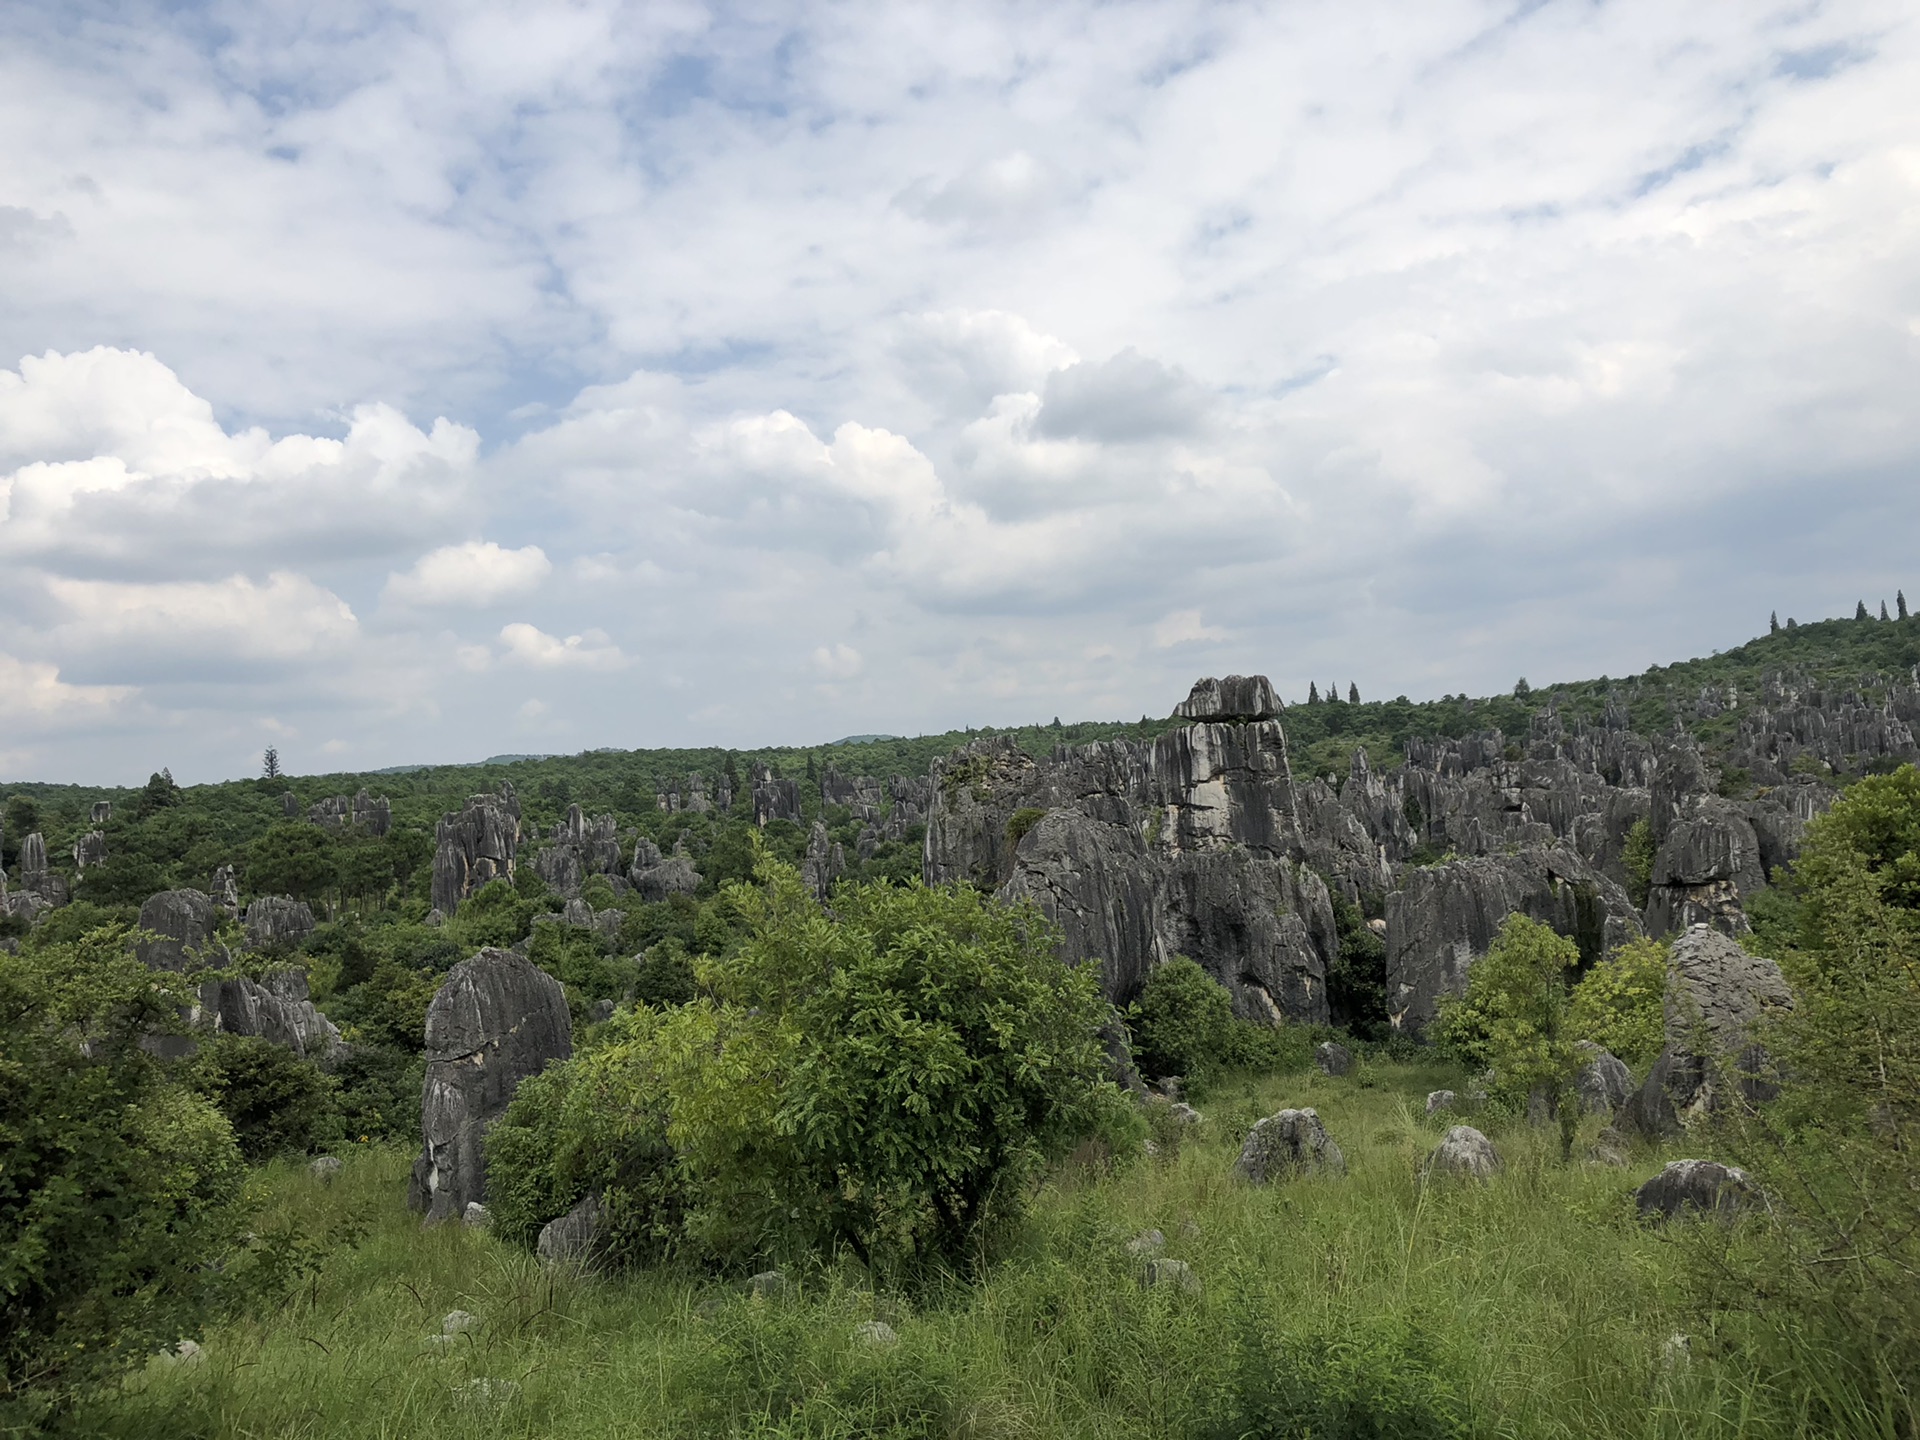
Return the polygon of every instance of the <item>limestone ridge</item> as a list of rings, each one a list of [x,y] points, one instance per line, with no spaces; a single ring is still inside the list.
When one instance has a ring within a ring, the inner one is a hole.
[[[1152,968],[1179,953],[1193,959],[1227,986],[1238,1014],[1265,1022],[1327,1020],[1326,972],[1337,956],[1335,923],[1326,883],[1308,866],[1278,701],[1264,676],[1200,681],[1178,713],[1194,722],[1147,742],[1116,740],[1057,750],[1047,760],[1034,760],[1006,736],[979,740],[933,765],[923,873],[930,885],[963,880],[1012,900],[1030,898],[1063,929],[1063,956],[1072,962],[1097,962],[1108,997],[1121,1002],[1134,995]]]

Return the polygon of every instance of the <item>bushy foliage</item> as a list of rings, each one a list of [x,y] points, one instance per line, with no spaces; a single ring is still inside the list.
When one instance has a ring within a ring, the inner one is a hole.
[[[216,1034],[199,1039],[196,1051],[182,1069],[186,1085],[225,1115],[244,1158],[256,1164],[279,1154],[307,1154],[337,1132],[336,1085],[333,1079],[280,1043],[259,1037]]]
[[[1788,1323],[1761,1326],[1755,1340],[1790,1372],[1837,1371],[1845,1376],[1841,1391],[1872,1396],[1888,1434],[1920,1435],[1920,1315],[1911,1302],[1920,1278],[1920,1196],[1914,1162],[1920,1136],[1920,776],[1910,765],[1894,774],[1863,779],[1811,827],[1791,880],[1800,902],[1801,943],[1778,957],[1796,995],[1793,1010],[1773,1017],[1762,1036],[1780,1081],[1777,1099],[1728,1110],[1718,1143],[1752,1173],[1771,1201],[1761,1216],[1719,1245],[1717,1234],[1703,1237],[1702,1301],[1752,1311],[1761,1302]]]
[[[1627,889],[1629,897],[1637,908],[1644,909],[1648,901],[1655,853],[1650,822],[1645,817],[1635,821],[1626,834],[1623,846],[1622,862],[1627,878]]]
[[[1567,1011],[1567,1028],[1573,1039],[1596,1043],[1641,1073],[1657,1058],[1664,1044],[1664,1000],[1670,946],[1663,942],[1640,938],[1627,943],[1589,970],[1574,988]]]
[[[1364,1040],[1383,1040],[1391,1034],[1386,1001],[1386,946],[1384,938],[1369,927],[1363,910],[1336,891],[1331,891],[1338,943],[1338,955],[1326,978],[1329,1013],[1332,1022]]]
[[[1269,1027],[1235,1017],[1229,992],[1200,966],[1184,957],[1178,957],[1153,970],[1127,1017],[1140,1070],[1150,1078],[1179,1075],[1198,1094],[1229,1070],[1286,1070],[1304,1067],[1312,1050],[1308,1031],[1295,1027]]]
[[[1434,1028],[1436,1041],[1463,1064],[1492,1070],[1489,1096],[1513,1108],[1524,1108],[1534,1092],[1543,1092],[1560,1117],[1565,1146],[1570,1152],[1578,1109],[1571,1090],[1582,1061],[1569,1021],[1568,971],[1579,965],[1579,946],[1542,923],[1516,913],[1508,917],[1487,954],[1472,965],[1465,994],[1443,999]]]
[[[510,947],[528,935],[534,914],[560,906],[558,900],[526,899],[509,880],[497,879],[486,884],[459,906],[456,914],[446,920],[444,927],[447,937],[469,954],[484,947]]]
[[[197,1333],[224,1280],[210,1264],[237,1241],[244,1166],[229,1124],[214,1108],[168,1080],[163,1065],[140,1045],[147,1033],[174,1025],[190,994],[176,977],[152,973],[132,957],[130,931],[108,926],[77,941],[0,956],[0,1410],[21,1414],[97,1381],[161,1346]]]
[[[604,1045],[548,1072],[517,1099],[489,1140],[489,1192],[505,1204],[506,1227],[522,1237],[589,1189],[611,1198],[621,1242],[640,1254],[678,1245],[723,1262],[848,1251],[885,1270],[966,1263],[1023,1207],[1031,1181],[1078,1140],[1103,1129],[1131,1133],[1123,1100],[1105,1076],[1099,1027],[1106,1012],[1093,971],[1059,962],[1054,932],[1035,911],[1004,907],[968,889],[852,885],[838,891],[830,918],[788,865],[763,860],[758,885],[728,892],[746,936],[732,955],[702,963],[700,996],[670,1012],[639,1008],[615,1018]]]

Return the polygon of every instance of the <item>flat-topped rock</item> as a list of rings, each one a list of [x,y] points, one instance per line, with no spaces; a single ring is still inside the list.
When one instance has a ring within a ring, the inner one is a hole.
[[[1188,698],[1176,706],[1173,713],[1176,717],[1201,722],[1245,722],[1277,718],[1282,714],[1283,707],[1267,677],[1230,675],[1222,679],[1206,678],[1195,682]]]

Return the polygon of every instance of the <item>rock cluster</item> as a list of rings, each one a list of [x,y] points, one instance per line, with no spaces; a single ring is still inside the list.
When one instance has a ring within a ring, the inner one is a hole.
[[[148,967],[183,973],[202,964],[212,949],[218,914],[208,894],[190,889],[161,892],[150,897],[140,907],[138,929],[153,933],[154,938],[138,941],[135,955]]]
[[[629,878],[635,892],[645,902],[658,902],[677,894],[692,895],[696,890],[701,878],[683,848],[677,847],[673,856],[665,856],[651,840],[641,837],[636,843]]]
[[[778,778],[765,763],[755,762],[751,771],[751,795],[754,823],[762,828],[777,818],[797,823],[801,818],[798,783],[794,780]]]
[[[384,796],[373,798],[364,787],[351,798],[343,795],[327,798],[310,807],[306,813],[309,821],[336,834],[357,832],[376,837],[384,837],[390,832],[392,823],[390,801]]]
[[[244,921],[248,947],[255,950],[285,950],[296,946],[316,929],[316,922],[310,906],[305,902],[282,896],[261,896],[252,901],[245,910]]]
[[[469,1202],[485,1202],[485,1174],[481,1143],[488,1126],[502,1113],[522,1080],[572,1053],[571,1024],[563,986],[523,956],[501,949],[485,949],[452,969],[429,1005],[425,1035],[428,1064],[422,1099],[423,1150],[414,1167],[408,1202],[432,1224],[463,1215]]]
[[[802,862],[801,871],[803,881],[816,896],[824,901],[830,893],[833,884],[847,869],[843,848],[838,841],[831,841],[826,825],[820,821],[815,821],[811,829],[808,847]]]
[[[580,805],[570,805],[565,819],[554,827],[547,846],[532,857],[533,869],[551,889],[563,895],[576,895],[586,878],[597,875],[620,876],[624,853],[613,814],[603,814],[588,821]]]
[[[220,1032],[262,1038],[286,1046],[295,1054],[330,1068],[347,1051],[339,1031],[311,1002],[305,969],[290,967],[267,972],[258,982],[241,975],[209,980],[200,985],[197,1024]]]
[[[1635,1191],[1636,1209],[1642,1218],[1662,1224],[1690,1212],[1728,1218],[1755,1202],[1756,1194],[1744,1171],[1712,1161],[1687,1159],[1670,1162]]]
[[[510,782],[502,781],[499,795],[486,794],[473,796],[462,811],[445,813],[437,825],[432,878],[432,905],[444,915],[452,915],[460,902],[494,878],[512,878],[520,839],[520,805]]]

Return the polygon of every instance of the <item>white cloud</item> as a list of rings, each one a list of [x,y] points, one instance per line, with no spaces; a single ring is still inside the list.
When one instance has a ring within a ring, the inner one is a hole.
[[[471,542],[443,547],[421,557],[409,571],[390,575],[383,595],[392,603],[425,606],[457,605],[482,607],[536,590],[553,568],[542,548],[532,545],[509,551],[491,541]]]
[[[136,692],[132,686],[72,685],[61,680],[59,667],[50,663],[23,661],[0,651],[0,721],[10,725],[29,724],[39,727],[91,722],[114,715]]]
[[[1186,609],[1169,613],[1152,627],[1151,638],[1157,648],[1166,649],[1181,645],[1225,640],[1226,634],[1222,629],[1204,624],[1199,609]]]
[[[845,643],[837,643],[831,646],[822,646],[815,649],[812,656],[815,669],[829,679],[848,679],[859,675],[864,665],[863,658],[859,652]]]
[[[169,674],[222,672],[242,664],[319,660],[347,649],[359,636],[358,622],[349,605],[305,576],[275,571],[261,584],[242,574],[209,583],[136,584],[51,578],[45,582],[47,592],[63,614],[50,636],[58,651],[113,666],[117,673],[164,679]]]
[[[622,668],[628,663],[617,646],[610,644],[606,633],[596,629],[562,638],[551,635],[528,623],[515,621],[502,628],[500,638],[509,659],[538,668],[575,668],[587,670],[610,670]]]

